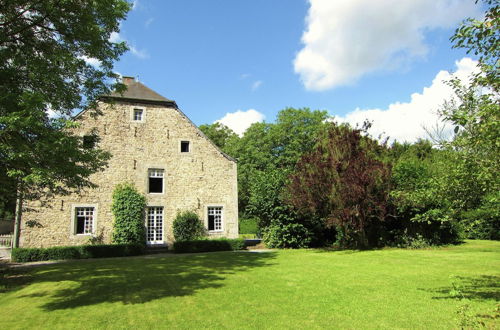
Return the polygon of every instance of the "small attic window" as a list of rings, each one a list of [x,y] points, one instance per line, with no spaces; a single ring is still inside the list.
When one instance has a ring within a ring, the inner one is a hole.
[[[144,114],[144,110],[139,108],[134,108],[133,113],[133,121],[143,121]]]
[[[190,142],[188,141],[181,141],[181,153],[186,153],[190,152]]]

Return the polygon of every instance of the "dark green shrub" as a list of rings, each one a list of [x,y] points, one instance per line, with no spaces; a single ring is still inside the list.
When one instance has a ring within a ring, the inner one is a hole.
[[[269,226],[265,233],[263,239],[266,245],[271,248],[304,248],[308,247],[311,241],[310,233],[303,225],[299,224],[288,224],[281,226],[277,225],[273,225]]]
[[[245,243],[243,239],[215,239],[211,240],[201,240],[179,241],[174,242],[173,249],[175,253],[194,253],[205,252],[226,251],[230,251],[241,250],[245,249]]]
[[[16,262],[26,262],[52,260],[77,259],[95,258],[116,257],[139,255],[144,252],[144,248],[143,244],[120,244],[106,245],[101,245],[66,246],[61,247],[39,248],[16,248],[12,250],[12,260]]]
[[[140,194],[132,184],[128,183],[116,185],[113,195],[113,200],[112,209],[115,219],[113,237],[113,242],[117,243],[132,244],[145,244],[145,215],[146,201],[144,196]]]
[[[197,214],[191,211],[183,211],[185,212],[178,213],[173,223],[173,231],[174,237],[176,241],[187,241],[199,239],[205,236],[205,229]]]
[[[239,233],[242,234],[258,234],[259,231],[258,226],[258,219],[256,218],[241,218],[239,222]]]
[[[106,245],[102,244],[100,245],[88,245],[80,246],[81,258],[97,258],[118,257],[139,255],[144,253],[144,244],[122,244]]]
[[[483,207],[465,212],[461,213],[461,224],[463,225],[466,237],[470,239],[479,239],[500,240],[500,217],[498,209],[498,206],[494,207]]]

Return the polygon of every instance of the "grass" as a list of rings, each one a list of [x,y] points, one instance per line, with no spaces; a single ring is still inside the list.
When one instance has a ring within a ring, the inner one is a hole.
[[[436,249],[416,250],[389,249],[364,251],[287,250],[263,253],[229,252],[183,255],[74,261],[44,266],[4,270],[0,277],[0,324],[3,329],[26,328],[66,329],[71,328],[186,328],[381,328],[458,328],[461,316],[457,313],[464,302],[457,299],[456,289],[459,288],[461,297],[467,298],[467,310],[471,317],[483,321],[490,328],[500,325],[493,312],[498,305],[500,276],[500,242],[482,241],[470,241],[463,245]]]

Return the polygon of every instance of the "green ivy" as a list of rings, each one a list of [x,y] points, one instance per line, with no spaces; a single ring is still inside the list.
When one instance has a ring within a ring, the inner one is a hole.
[[[140,194],[133,184],[127,183],[116,185],[113,195],[113,200],[112,209],[115,219],[113,237],[113,242],[129,244],[131,243],[140,244],[145,244],[145,216],[146,200],[144,196]]]

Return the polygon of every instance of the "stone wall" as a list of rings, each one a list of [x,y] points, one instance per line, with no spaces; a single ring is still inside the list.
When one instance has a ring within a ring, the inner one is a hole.
[[[90,111],[82,113],[77,120],[82,124],[77,130],[77,134],[83,136],[95,128],[100,136],[99,147],[109,151],[113,156],[106,171],[94,174],[91,179],[99,188],[84,190],[48,201],[45,207],[41,201],[30,202],[29,207],[34,209],[23,214],[20,243],[21,247],[41,247],[84,244],[89,241],[90,235],[76,235],[75,230],[73,210],[75,206],[94,205],[97,211],[94,236],[102,238],[102,243],[110,243],[113,226],[113,217],[111,209],[112,193],[116,183],[131,182],[146,196],[148,206],[164,206],[164,238],[169,245],[173,241],[172,228],[173,219],[179,211],[188,210],[195,211],[207,226],[207,206],[223,206],[223,231],[210,236],[234,238],[238,236],[237,179],[237,166],[235,162],[223,154],[177,109],[163,105],[123,102],[118,102],[114,104],[100,103],[103,116],[92,117]],[[151,167],[164,169],[164,194],[148,194],[148,171]],[[133,109],[138,107],[144,109],[145,115],[143,122],[132,122]],[[180,153],[180,141],[190,141],[190,153]],[[27,221],[37,225],[29,227],[25,225]]]

